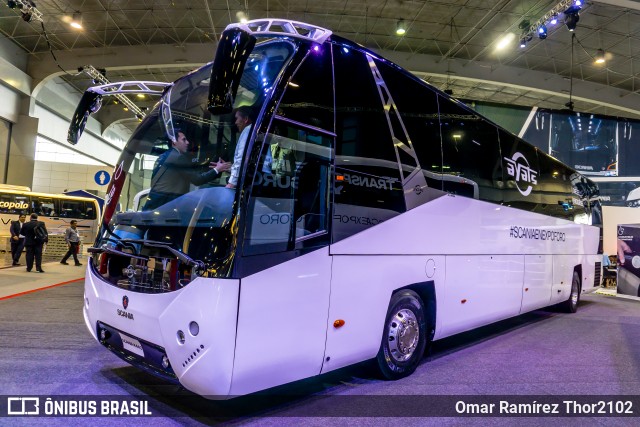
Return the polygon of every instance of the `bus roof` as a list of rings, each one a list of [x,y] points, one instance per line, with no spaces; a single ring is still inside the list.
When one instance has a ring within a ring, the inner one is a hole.
[[[70,196],[63,194],[42,193],[36,192],[15,190],[9,189],[0,188],[0,193],[5,194],[26,195],[31,196],[46,197],[58,199],[66,199],[82,201],[87,201],[94,202],[98,203],[95,198],[86,197]]]

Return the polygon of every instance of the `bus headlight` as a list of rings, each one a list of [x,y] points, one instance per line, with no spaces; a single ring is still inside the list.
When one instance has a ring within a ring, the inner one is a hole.
[[[197,322],[193,321],[189,323],[189,330],[192,336],[197,336],[199,332],[199,326]]]

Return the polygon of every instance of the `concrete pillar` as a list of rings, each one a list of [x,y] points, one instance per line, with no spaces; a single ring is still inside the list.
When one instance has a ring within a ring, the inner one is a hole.
[[[25,115],[19,115],[18,120],[12,127],[10,143],[9,159],[7,171],[7,184],[26,186],[31,187],[33,180],[35,160],[36,142],[39,119]]]

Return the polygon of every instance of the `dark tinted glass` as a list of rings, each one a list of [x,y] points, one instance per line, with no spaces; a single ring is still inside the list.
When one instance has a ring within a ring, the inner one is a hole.
[[[573,220],[575,214],[584,212],[582,198],[581,194],[586,192],[579,181],[579,175],[575,174],[574,180],[576,180],[575,195],[572,192],[572,177],[575,173],[565,165],[558,161],[543,153],[538,151],[539,168],[540,172],[537,179],[538,183],[534,188],[539,195],[540,205],[536,211],[548,215]]]
[[[47,216],[51,217],[56,216],[60,216],[61,210],[60,212],[61,207],[59,205],[60,201],[49,197],[31,196],[31,212],[37,214],[41,216]]]
[[[312,49],[289,83],[282,99],[279,105],[277,114],[296,121],[334,132],[334,116],[333,87],[331,52],[330,46],[325,46],[317,51]]]
[[[336,174],[333,231],[333,240],[336,241],[356,233],[405,211],[405,205],[398,157],[396,153],[387,118],[383,109],[383,104],[366,56],[362,53],[344,48],[334,48],[334,57],[336,98]]]
[[[538,182],[539,172],[537,150],[533,147],[506,131],[500,129],[499,134],[501,153],[503,184],[502,194],[504,203],[510,206],[532,211],[536,209],[537,205],[541,200],[538,190],[539,186]]]
[[[73,218],[85,218],[86,214],[85,206],[83,201],[67,200],[61,200],[61,209],[59,215],[60,217]]]
[[[441,151],[440,130],[438,119],[438,106],[436,93],[424,84],[405,74],[398,69],[379,61],[375,61],[390,92],[397,109],[398,114],[410,139],[411,145],[417,156],[418,162],[425,176],[427,185],[432,188],[441,189],[442,155]],[[392,121],[395,136],[404,136],[404,132],[398,120]],[[406,152],[400,151],[403,164],[410,165],[413,161]]]
[[[523,137],[524,140],[538,148],[545,153],[549,153],[550,151],[549,140],[551,123],[552,125],[553,116],[550,110],[539,109],[537,110],[525,131]]]
[[[259,160],[248,206],[244,248],[244,255],[278,252],[289,250],[328,244],[329,197],[330,183],[330,164],[332,156],[332,138],[309,129],[276,119],[266,137]]]
[[[94,203],[89,202],[84,202],[84,217],[82,218],[91,219],[96,219],[97,212],[96,212]]]
[[[443,164],[443,186],[446,191],[453,193],[490,201],[498,202],[502,200],[501,189],[502,180],[500,148],[498,140],[498,131],[496,127],[485,119],[462,107],[452,100],[439,95],[439,112],[442,140]]]

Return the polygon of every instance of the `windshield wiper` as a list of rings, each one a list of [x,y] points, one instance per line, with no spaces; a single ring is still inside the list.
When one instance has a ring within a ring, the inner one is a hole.
[[[195,260],[183,253],[171,247],[170,243],[150,240],[142,239],[137,239],[123,238],[118,242],[131,243],[141,243],[146,246],[163,248],[169,251],[181,261],[189,265],[196,266],[197,270],[204,271],[205,269],[205,263],[200,260]]]
[[[87,249],[87,252],[92,253],[99,253],[106,252],[112,254],[123,256],[130,258],[140,259],[141,260],[148,261],[148,257],[146,257],[122,251],[106,246],[100,247],[91,247]]]

